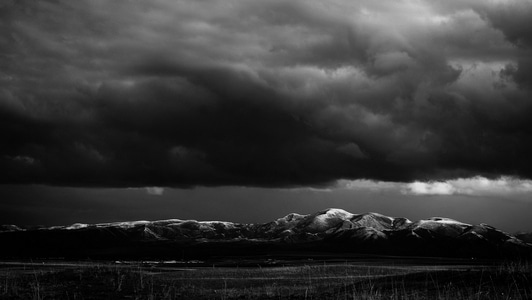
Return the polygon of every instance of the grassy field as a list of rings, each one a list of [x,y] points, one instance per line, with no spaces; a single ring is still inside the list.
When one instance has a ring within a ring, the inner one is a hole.
[[[130,262],[126,263],[82,262],[0,262],[0,299],[532,299],[532,265],[524,262],[503,262],[495,264],[489,262],[470,264],[466,262],[413,260],[388,260],[352,260],[348,261],[322,260],[279,261],[275,260],[203,263],[197,262],[180,263]]]

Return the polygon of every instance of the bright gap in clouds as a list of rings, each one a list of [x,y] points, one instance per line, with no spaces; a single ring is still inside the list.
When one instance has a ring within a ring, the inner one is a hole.
[[[147,194],[152,195],[160,196],[163,195],[164,191],[164,187],[159,187],[153,186],[155,187],[146,187],[146,190]]]
[[[378,181],[364,180],[339,180],[336,187],[347,189],[370,190],[398,189],[402,194],[409,195],[460,195],[479,196],[502,195],[532,193],[532,180],[525,180],[507,176],[496,179],[490,179],[479,176],[468,178],[461,178],[443,181],[431,181],[427,182],[417,181],[410,183],[394,183]]]
[[[466,195],[480,196],[499,195],[521,193],[528,193],[532,192],[532,180],[524,180],[511,177],[501,177],[497,179],[490,179],[478,176],[479,177],[453,179],[453,180],[429,182],[421,182],[417,181],[406,185],[402,190],[403,194],[426,195],[451,195],[455,194]]]

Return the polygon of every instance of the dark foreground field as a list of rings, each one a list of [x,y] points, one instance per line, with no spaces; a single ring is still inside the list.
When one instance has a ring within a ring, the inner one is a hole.
[[[23,262],[5,261],[0,263],[0,299],[7,299],[532,299],[532,265],[524,262],[490,262],[425,259],[396,259],[392,258],[372,259],[367,258],[346,260],[334,259],[293,260],[287,259],[277,259],[198,262],[99,262],[27,261]]]

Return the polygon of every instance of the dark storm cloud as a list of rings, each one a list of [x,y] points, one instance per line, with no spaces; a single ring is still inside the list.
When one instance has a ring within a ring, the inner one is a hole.
[[[343,178],[403,181],[453,178],[480,175],[491,177],[505,175],[532,178],[531,100],[531,36],[526,21],[531,15],[529,2],[429,1],[128,1],[40,1],[5,1],[0,8],[0,123],[4,146],[0,150],[1,181],[7,183],[42,183],[63,185],[146,186],[245,185],[279,186],[324,185]]]
[[[532,29],[528,26],[529,20],[532,13],[532,3],[529,1],[514,1],[500,2],[494,6],[478,10],[484,13],[484,15],[494,27],[501,30],[509,41],[521,47],[532,47]]]

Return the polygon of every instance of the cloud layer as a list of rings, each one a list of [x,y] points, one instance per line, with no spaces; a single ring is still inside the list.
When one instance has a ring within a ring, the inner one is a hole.
[[[4,146],[0,148],[0,182],[95,186],[186,186],[203,185],[320,186],[342,179],[367,179],[387,181],[439,180],[477,176],[495,178],[505,175],[532,179],[532,31],[528,23],[532,15],[532,2],[526,0],[500,1],[298,1],[193,1],[189,0],[117,1],[22,0],[1,2],[0,7],[0,125]],[[446,188],[427,185],[433,192]]]
[[[146,191],[149,195],[153,195],[160,196],[164,194],[164,188],[162,187],[146,187]]]
[[[490,179],[483,177],[475,177],[471,178],[463,178],[437,182],[420,182],[418,181],[404,185],[401,191],[405,194],[424,195],[452,195],[456,194],[476,196],[494,196],[525,193],[532,193],[532,180],[524,180],[508,177],[503,177],[496,179]]]

